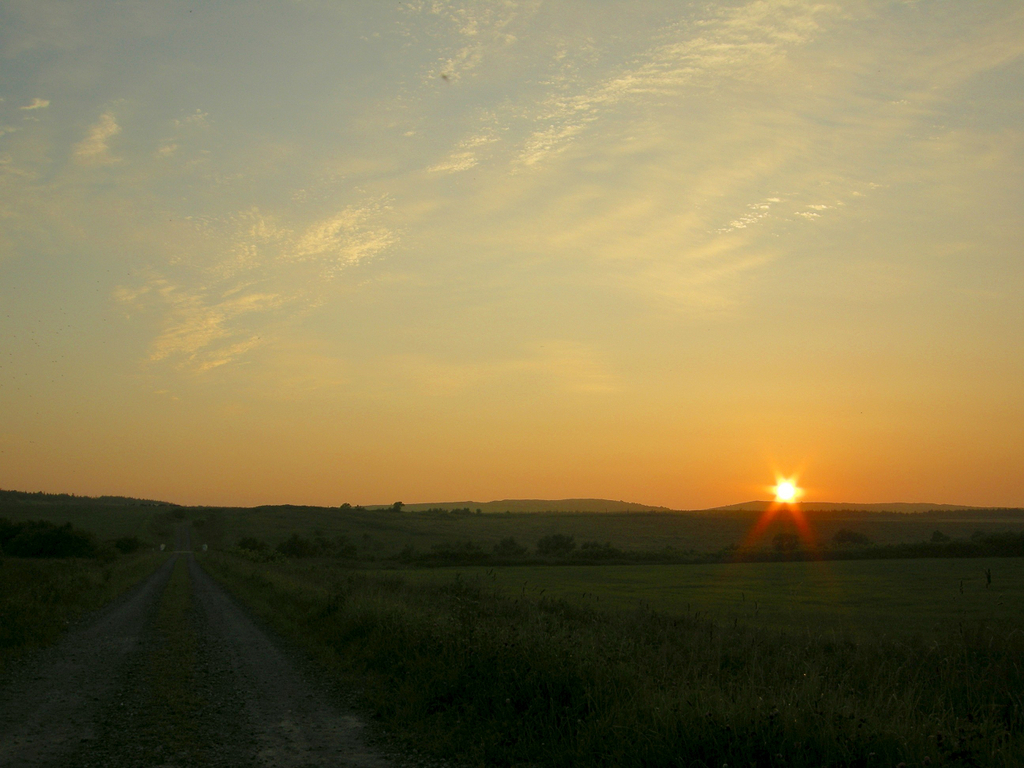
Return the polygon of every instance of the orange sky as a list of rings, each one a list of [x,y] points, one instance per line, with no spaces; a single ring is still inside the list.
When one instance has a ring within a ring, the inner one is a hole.
[[[912,501],[1024,507],[1024,14],[1019,3],[737,1],[713,3],[446,2],[401,4],[141,3],[98,8],[23,1],[4,4],[0,83],[0,488],[126,495],[208,504],[421,502],[469,499],[603,497],[692,509],[767,497],[777,473],[798,473],[808,501]]]

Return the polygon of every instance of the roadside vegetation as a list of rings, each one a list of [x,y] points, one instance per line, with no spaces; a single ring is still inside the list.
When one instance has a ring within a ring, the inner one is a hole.
[[[396,552],[385,553],[372,544],[361,546],[342,532],[329,539],[320,529],[307,536],[294,532],[272,547],[266,540],[251,535],[239,538],[235,553],[257,562],[273,561],[282,558],[308,558],[323,557],[378,564],[419,567],[539,565],[548,564],[699,564],[745,562],[771,562],[947,558],[1024,557],[1024,532],[1004,531],[989,533],[977,532],[969,539],[952,539],[936,530],[927,541],[877,545],[864,534],[841,528],[831,541],[820,544],[804,542],[796,533],[781,532],[759,546],[742,548],[733,544],[716,551],[680,550],[670,546],[651,550],[624,550],[608,542],[584,541],[578,544],[574,536],[562,533],[547,534],[538,539],[532,550],[511,535],[490,546],[470,540],[442,541],[422,551],[410,543]]]
[[[674,765],[847,766],[905,765],[1012,766],[1024,761],[1024,634],[1020,627],[988,622],[951,623],[926,634],[904,632],[894,614],[890,632],[856,638],[823,623],[772,629],[751,621],[719,621],[707,613],[670,614],[643,608],[607,610],[539,594],[510,594],[461,577],[417,582],[391,574],[372,574],[321,561],[282,560],[260,563],[226,553],[209,553],[203,564],[279,633],[310,651],[360,692],[364,705],[391,734],[422,754],[479,765],[670,766]]]
[[[11,660],[25,651],[52,643],[83,613],[98,608],[134,585],[154,570],[164,557],[135,536],[123,536],[108,542],[99,542],[92,533],[66,523],[60,525],[41,520],[14,522],[0,517],[0,675],[4,672]]]

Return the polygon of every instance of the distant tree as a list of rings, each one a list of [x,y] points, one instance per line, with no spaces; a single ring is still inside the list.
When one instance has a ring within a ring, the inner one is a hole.
[[[610,542],[601,543],[596,541],[589,541],[582,544],[579,551],[573,557],[589,559],[612,559],[621,556],[623,552],[611,546]]]
[[[527,553],[527,548],[521,545],[512,537],[505,537],[498,543],[494,545],[493,550],[494,554],[503,557],[521,557]]]
[[[796,550],[799,545],[799,538],[797,534],[792,533],[779,532],[773,539],[773,546],[776,551],[781,552],[791,552]]]
[[[120,537],[113,542],[115,548],[123,554],[130,554],[139,550],[143,545],[139,538],[135,536],[129,537]]]
[[[936,544],[945,543],[950,541],[950,537],[944,534],[938,530],[935,530],[932,535],[930,541]]]
[[[405,506],[403,502],[397,501],[391,505],[390,510],[394,512],[401,512],[403,507]]]
[[[18,557],[58,558],[65,557],[97,557],[100,553],[100,549],[91,533],[74,527],[70,522],[59,526],[47,521],[29,521],[13,524],[3,519],[0,523],[0,545],[6,555]]]
[[[573,536],[562,534],[551,534],[538,540],[536,547],[538,554],[543,555],[568,555],[576,546],[575,541]]]
[[[238,542],[238,548],[254,552],[264,552],[269,550],[269,546],[266,542],[254,537],[243,537]]]
[[[279,543],[275,549],[280,553],[289,557],[302,558],[313,557],[320,554],[319,549],[315,543],[294,533],[287,539]]]
[[[867,546],[873,542],[865,535],[845,528],[839,530],[833,537],[833,543],[838,546],[846,545],[861,546]]]
[[[339,508],[342,511],[350,511],[352,510],[352,506],[351,504],[346,502],[346,503],[341,504]]]

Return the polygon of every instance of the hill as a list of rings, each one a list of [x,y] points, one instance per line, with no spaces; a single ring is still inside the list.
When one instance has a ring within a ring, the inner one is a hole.
[[[916,515],[924,517],[951,516],[972,518],[978,516],[993,517],[1016,517],[1024,515],[1024,508],[993,508],[972,506],[928,503],[907,503],[903,502],[881,503],[807,502],[801,502],[798,506],[805,513],[824,513]],[[702,513],[761,513],[770,508],[775,502],[756,500],[743,503],[701,510]]]
[[[28,492],[0,489],[0,504],[36,505],[89,506],[94,506],[98,505],[108,507],[120,506],[131,507],[173,507],[178,505],[162,501],[116,496],[109,496],[93,497],[62,493]]]
[[[469,509],[474,512],[479,509],[483,513],[530,513],[553,512],[600,513],[647,512],[670,511],[667,507],[653,506],[619,500],[593,499],[576,499],[547,500],[539,499],[510,499],[485,502],[464,501],[460,502],[422,503],[405,504],[404,509],[408,511],[423,511],[440,509],[451,510]]]

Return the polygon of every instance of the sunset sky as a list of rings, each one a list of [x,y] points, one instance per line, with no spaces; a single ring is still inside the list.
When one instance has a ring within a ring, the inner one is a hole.
[[[373,503],[583,497],[622,499],[687,509],[768,497],[777,473],[798,475],[807,501],[915,501],[1024,507],[1024,5],[1018,0],[635,2],[350,2],[315,0],[183,2],[0,0],[0,488],[135,496],[187,503]]]

